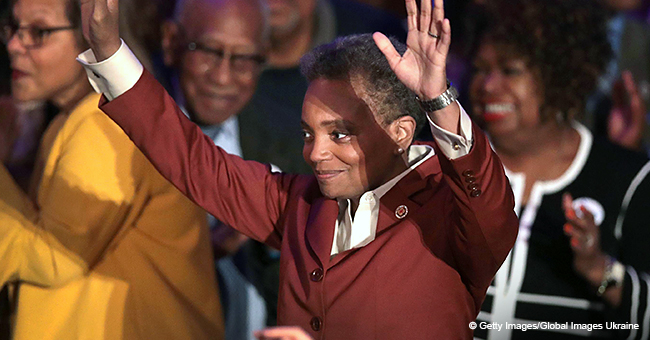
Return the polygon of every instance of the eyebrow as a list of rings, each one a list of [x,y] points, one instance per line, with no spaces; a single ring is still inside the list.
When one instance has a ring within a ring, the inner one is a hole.
[[[341,119],[337,119],[335,120],[327,120],[320,123],[321,128],[322,127],[333,127],[331,126],[341,129],[349,130],[353,128],[354,128],[355,124],[353,122]],[[301,122],[301,126],[306,129],[311,129],[311,128],[303,119]]]

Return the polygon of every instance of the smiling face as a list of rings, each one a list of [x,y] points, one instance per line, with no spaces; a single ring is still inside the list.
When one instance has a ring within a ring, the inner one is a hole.
[[[185,99],[185,104],[193,120],[204,125],[219,124],[240,111],[252,97],[262,68],[262,64],[245,58],[265,54],[265,44],[263,36],[264,20],[259,4],[253,1],[222,0],[191,1],[182,20],[182,29],[178,27],[177,35],[173,38],[169,36],[163,39],[177,39],[175,44],[165,44],[166,61],[170,64],[175,64],[179,69],[179,83]],[[191,42],[214,51],[221,51],[224,57],[219,60],[214,53],[202,50],[187,51],[187,45]],[[171,34],[171,30],[165,30],[166,34]]]
[[[17,33],[8,41],[7,48],[11,60],[12,76],[12,96],[19,101],[40,100],[50,100],[60,106],[65,106],[70,101],[89,91],[90,87],[84,69],[75,59],[82,49],[78,42],[75,30],[60,30],[44,35],[41,46],[27,48],[21,43]],[[15,22],[21,27],[30,26],[43,29],[55,27],[63,27],[71,25],[66,13],[67,0],[18,0],[13,7],[13,14]]]
[[[482,44],[475,59],[474,64],[476,70],[470,85],[470,92],[475,118],[482,122],[492,137],[496,139],[511,136],[515,134],[525,134],[538,127],[541,122],[540,109],[542,96],[537,78],[523,59],[517,58],[506,58],[498,51],[504,51],[499,46],[488,42]]]
[[[353,85],[344,80],[329,80],[320,78],[311,82],[304,100],[302,118],[304,138],[303,156],[314,171],[323,195],[330,198],[355,198],[370,190],[374,189],[402,172],[406,167],[401,155],[396,155],[395,151],[399,146],[408,147],[412,138],[402,139],[397,128],[399,120],[383,125],[373,112],[373,105],[361,92],[362,87],[358,84]]]

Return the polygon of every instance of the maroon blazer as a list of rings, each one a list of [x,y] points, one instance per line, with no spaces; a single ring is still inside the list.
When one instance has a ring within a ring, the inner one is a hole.
[[[281,249],[280,286],[277,321],[281,325],[299,325],[317,339],[470,339],[473,335],[468,325],[477,315],[489,284],[514,243],[518,227],[513,197],[501,163],[479,128],[473,128],[474,143],[470,154],[455,160],[447,159],[435,143],[431,143],[438,155],[429,159],[397,183],[380,201],[376,239],[364,247],[350,250],[330,258],[335,223],[338,213],[337,201],[321,196],[315,176],[271,173],[269,166],[230,155],[219,148],[183,115],[171,98],[147,71],[130,91],[109,102],[103,101],[99,107],[119,124],[164,176],[198,204],[222,221],[251,237]],[[395,211],[401,205],[407,206],[408,214],[401,220]]]

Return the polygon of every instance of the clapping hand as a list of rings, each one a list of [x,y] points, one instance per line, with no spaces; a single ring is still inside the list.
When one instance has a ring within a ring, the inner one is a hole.
[[[604,266],[605,256],[601,249],[600,242],[600,233],[599,226],[596,225],[593,214],[583,206],[579,206],[580,214],[577,214],[573,205],[573,199],[569,193],[564,193],[562,202],[567,222],[564,227],[564,232],[570,239],[570,244],[574,254],[574,267],[579,274],[589,281],[596,285],[600,283]]]

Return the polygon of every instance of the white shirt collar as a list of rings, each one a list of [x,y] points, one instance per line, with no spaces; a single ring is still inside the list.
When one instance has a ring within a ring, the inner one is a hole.
[[[427,160],[435,155],[435,152],[433,148],[427,145],[411,145],[408,151],[408,163],[409,167],[404,171],[392,179],[373,190],[364,193],[361,197],[367,196],[369,194],[373,194],[379,200],[403,178],[416,168]],[[347,199],[340,199],[338,200],[340,208],[342,203],[347,205]]]
[[[408,155],[408,162],[409,168],[404,171],[389,181],[375,189],[364,193],[359,199],[359,206],[353,215],[350,208],[351,203],[349,199],[342,199],[338,200],[339,208],[339,214],[337,219],[331,253],[333,255],[354,248],[363,247],[375,239],[379,210],[379,200],[403,178],[416,168],[427,160],[435,155],[435,151],[430,146],[424,145],[414,145],[409,148]]]

